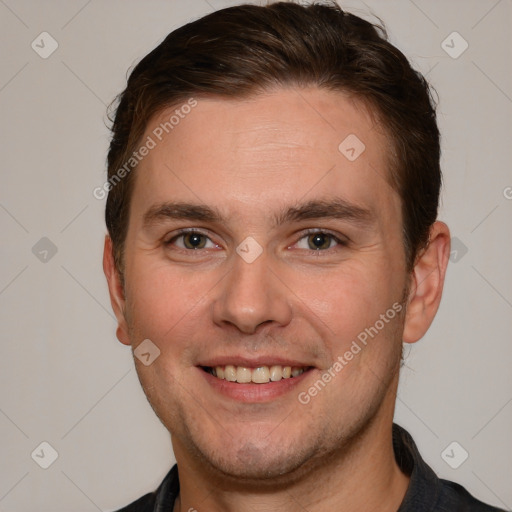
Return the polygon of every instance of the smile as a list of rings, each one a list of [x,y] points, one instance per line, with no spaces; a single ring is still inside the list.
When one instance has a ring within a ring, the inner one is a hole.
[[[311,367],[303,367],[275,365],[269,366],[261,366],[253,368],[243,366],[225,365],[226,366],[202,367],[203,370],[221,380],[243,384],[253,383],[258,384],[264,384],[297,377],[301,375]]]

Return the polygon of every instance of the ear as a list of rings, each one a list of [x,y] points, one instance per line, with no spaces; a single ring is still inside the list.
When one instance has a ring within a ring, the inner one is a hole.
[[[130,342],[125,314],[125,309],[126,303],[119,273],[114,263],[113,246],[110,236],[106,234],[105,239],[103,258],[103,268],[107,281],[110,297],[112,307],[117,319],[118,325],[116,332],[117,337],[120,342],[126,345],[130,345]]]
[[[422,251],[418,257],[411,276],[411,286],[408,301],[403,336],[403,341],[407,343],[414,343],[424,336],[431,324],[437,312],[441,299],[450,252],[450,233],[447,225],[437,220],[431,227],[428,246]]]

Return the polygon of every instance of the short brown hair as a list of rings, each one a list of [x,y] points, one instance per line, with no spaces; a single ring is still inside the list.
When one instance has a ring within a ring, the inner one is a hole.
[[[428,244],[429,228],[436,221],[441,183],[439,130],[436,122],[435,105],[430,88],[424,77],[413,69],[404,55],[388,41],[385,29],[344,11],[335,3],[302,5],[291,2],[278,2],[266,6],[242,5],[219,10],[179,28],[168,35],[163,42],[140,61],[130,74],[126,89],[119,95],[112,127],[112,138],[108,155],[108,173],[109,181],[128,160],[140,143],[148,122],[152,116],[163,109],[195,97],[215,96],[229,98],[240,98],[282,86],[315,86],[329,90],[347,92],[369,104],[382,122],[391,143],[389,181],[401,197],[404,245],[408,270],[412,269],[417,253]],[[113,243],[116,266],[123,276],[123,251],[128,225],[134,175],[130,172],[109,190],[105,211],[106,224]]]

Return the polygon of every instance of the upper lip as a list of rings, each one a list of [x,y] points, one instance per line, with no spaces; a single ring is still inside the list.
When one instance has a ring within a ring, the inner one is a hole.
[[[200,362],[197,366],[208,367],[213,367],[231,365],[251,368],[255,368],[265,366],[269,367],[275,365],[297,367],[309,367],[313,365],[300,361],[277,356],[265,356],[251,357],[231,355],[232,356],[222,356],[206,359]]]

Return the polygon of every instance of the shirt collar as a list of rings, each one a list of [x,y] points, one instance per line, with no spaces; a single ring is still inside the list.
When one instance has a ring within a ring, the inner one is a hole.
[[[155,503],[153,510],[153,512],[172,512],[176,498],[178,497],[179,491],[179,482],[177,465],[174,466],[166,476],[157,491]]]
[[[393,424],[393,445],[396,461],[402,471],[406,474],[410,476],[410,482],[405,496],[397,512],[407,512],[411,511],[420,512],[427,512],[431,511],[437,502],[441,491],[441,483],[438,477],[422,458],[413,439],[407,431],[398,425]]]

